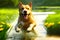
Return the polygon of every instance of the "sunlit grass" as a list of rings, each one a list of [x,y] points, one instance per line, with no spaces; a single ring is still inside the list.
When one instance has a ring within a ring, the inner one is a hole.
[[[60,30],[59,32],[60,28],[60,14],[56,13],[57,14],[52,14],[47,17],[45,21],[45,24],[44,24],[47,29],[47,34],[52,35],[60,35]],[[59,13],[60,13],[60,12],[59,11]]]
[[[10,8],[12,9],[8,8],[0,8],[0,23],[1,21],[8,22],[12,22],[18,15],[18,9],[14,9]]]
[[[46,19],[45,22],[56,22],[60,21],[60,14],[53,14],[49,15]]]
[[[37,12],[40,11],[40,12],[42,11],[42,12],[56,12],[58,14],[60,13],[60,6],[38,6],[38,7],[35,7],[35,11],[37,11]],[[37,10],[39,10],[37,11]]]
[[[12,9],[8,8],[0,8],[0,14],[14,14],[18,13],[18,9],[14,9],[10,8]]]
[[[35,8],[60,8],[60,6],[38,6]]]
[[[60,28],[60,6],[57,6],[53,7],[55,6],[51,7],[52,6],[49,7],[45,6],[45,8],[48,8],[47,11],[55,12],[57,14],[52,14],[47,17],[44,24],[47,29],[47,34],[52,35],[60,35],[60,30],[59,32]]]
[[[3,22],[0,22],[0,40],[6,40],[6,33],[9,28],[12,27],[11,24]],[[9,25],[8,26],[8,24],[9,24]]]
[[[9,28],[12,27],[10,23],[14,21],[18,16],[18,9],[14,9],[10,8],[12,9],[8,8],[0,8],[0,40],[6,40],[6,33]]]

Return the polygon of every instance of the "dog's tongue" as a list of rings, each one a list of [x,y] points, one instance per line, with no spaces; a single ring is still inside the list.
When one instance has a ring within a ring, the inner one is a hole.
[[[24,19],[27,19],[27,16],[24,16]]]

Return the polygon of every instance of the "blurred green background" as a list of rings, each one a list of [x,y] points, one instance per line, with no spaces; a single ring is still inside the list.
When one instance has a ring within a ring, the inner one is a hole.
[[[14,7],[18,5],[19,1],[24,2],[22,3],[26,4],[30,2],[34,3],[33,4],[33,6],[60,6],[60,0],[0,0],[0,7]]]

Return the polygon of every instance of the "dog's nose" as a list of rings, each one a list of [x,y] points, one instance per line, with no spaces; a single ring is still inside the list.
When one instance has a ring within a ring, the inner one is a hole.
[[[27,12],[28,11],[24,11],[25,15]]]

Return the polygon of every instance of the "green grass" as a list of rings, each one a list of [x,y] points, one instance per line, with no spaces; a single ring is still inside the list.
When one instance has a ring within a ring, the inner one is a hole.
[[[18,13],[18,9],[14,9],[6,8],[0,8],[0,23],[1,21],[6,22],[11,22],[17,17]]]
[[[47,8],[46,11],[53,12],[55,12],[55,14],[51,14],[47,16],[49,17],[47,17],[44,24],[47,29],[47,34],[50,35],[60,35],[60,30],[59,32],[60,28],[60,6],[54,6],[56,7],[52,6],[54,7],[48,6],[50,7],[47,6],[43,7],[45,6],[41,7],[42,8]],[[39,7],[38,6],[38,8],[39,8]]]
[[[4,22],[0,22],[0,40],[6,40],[7,35],[6,34],[7,30],[12,26],[9,24]]]
[[[51,14],[53,15],[49,15],[45,21],[46,22],[56,22],[60,21],[60,14]]]
[[[6,34],[7,30],[11,27],[13,27],[9,24],[12,22],[18,17],[18,9],[6,8],[0,8],[0,40],[6,40],[7,35]]]
[[[60,31],[59,30],[60,30],[60,14],[58,14],[57,11],[56,14],[52,14],[52,15],[50,15],[46,18],[46,20],[45,20],[45,26],[47,28],[47,33],[48,35],[60,35]],[[59,13],[60,13],[60,12]]]
[[[60,6],[37,6],[39,7],[35,7],[34,11],[41,12],[53,12],[60,13]]]
[[[60,6],[39,6],[37,7],[36,5],[36,8],[60,8]]]

